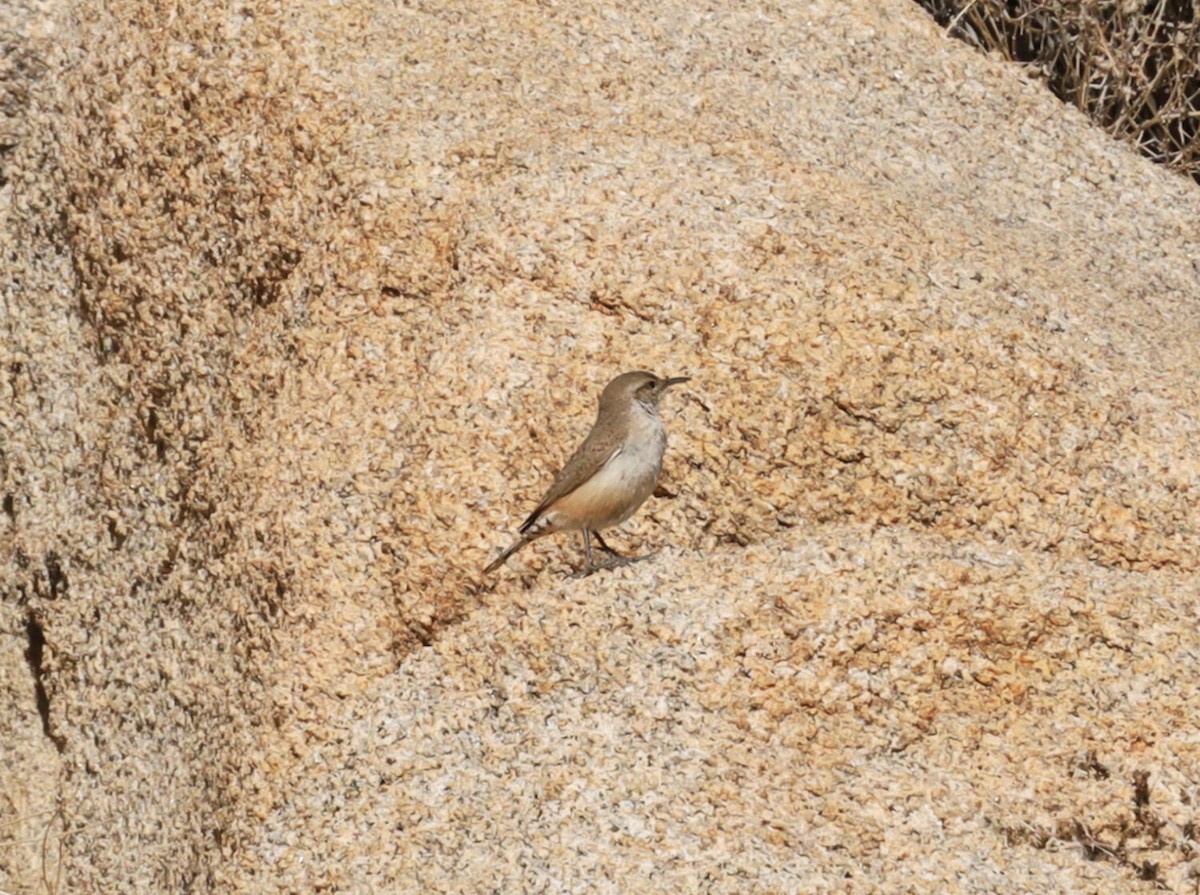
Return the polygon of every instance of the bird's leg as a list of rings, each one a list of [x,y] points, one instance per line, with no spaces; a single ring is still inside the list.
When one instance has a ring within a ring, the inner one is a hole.
[[[595,571],[596,567],[593,561],[591,549],[589,531],[587,528],[582,528],[582,534],[585,548],[586,566],[585,574],[590,574]]]
[[[595,538],[598,544],[605,552],[614,557],[621,559],[625,559],[626,558],[608,545],[603,539],[598,531],[592,530],[591,533]]]
[[[595,533],[586,528],[580,529],[585,549],[586,564],[584,569],[578,572],[574,573],[571,577],[576,579],[590,576],[601,568],[607,567],[599,565],[594,562],[591,550],[590,535]]]
[[[596,538],[598,545],[613,558],[613,566],[627,565],[652,558],[655,555],[652,553],[639,556],[626,556],[618,552],[605,543],[598,531],[591,530],[591,535]]]

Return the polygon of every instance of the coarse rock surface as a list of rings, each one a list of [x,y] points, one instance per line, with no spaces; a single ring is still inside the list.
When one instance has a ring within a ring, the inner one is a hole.
[[[951,40],[912,2],[482,2],[172,4],[27,0],[1,11],[0,98],[0,475],[0,889],[6,893],[216,892],[1193,892],[1200,869],[1200,459],[1198,189],[1116,144],[1015,69]],[[638,367],[694,379],[663,402],[670,443],[661,491],[609,541],[655,559],[578,579],[579,547],[570,537],[545,538],[488,579],[480,575],[591,423],[599,390],[614,374]]]

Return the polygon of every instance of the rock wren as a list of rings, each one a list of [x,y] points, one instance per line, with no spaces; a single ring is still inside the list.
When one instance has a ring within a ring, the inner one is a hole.
[[[666,442],[665,430],[659,415],[659,400],[668,387],[688,381],[690,377],[660,378],[644,370],[622,374],[609,383],[600,396],[597,419],[587,437],[558,474],[548,491],[519,529],[520,537],[483,571],[487,574],[496,570],[526,544],[553,532],[579,530],[582,534],[588,574],[595,570],[591,550],[591,535],[608,552],[616,555],[599,536],[599,530],[620,524],[632,516],[653,491],[660,476]]]

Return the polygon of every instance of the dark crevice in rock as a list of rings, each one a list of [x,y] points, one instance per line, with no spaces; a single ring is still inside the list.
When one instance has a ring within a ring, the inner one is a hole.
[[[35,687],[35,695],[38,712],[41,718],[43,733],[55,746],[58,752],[63,753],[66,744],[65,737],[53,731],[50,719],[50,702],[44,681],[45,670],[43,665],[45,642],[44,629],[31,610],[26,613],[26,633],[29,644],[25,652],[25,657],[33,675]]]

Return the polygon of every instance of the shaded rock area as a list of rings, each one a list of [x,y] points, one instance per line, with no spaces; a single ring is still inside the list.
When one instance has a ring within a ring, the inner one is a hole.
[[[8,103],[0,185],[3,248],[0,569],[0,888],[10,892],[609,891],[1190,891],[1200,867],[1197,586],[1200,285],[1196,187],[1135,157],[1009,67],[949,40],[913,3],[707,4],[291,4],[30,4],[12,15]],[[663,408],[671,440],[660,494],[609,540],[620,549],[660,551],[654,561],[575,580],[579,546],[566,537],[541,540],[488,580],[480,575],[590,423],[602,384],[633,367],[694,377]]]

